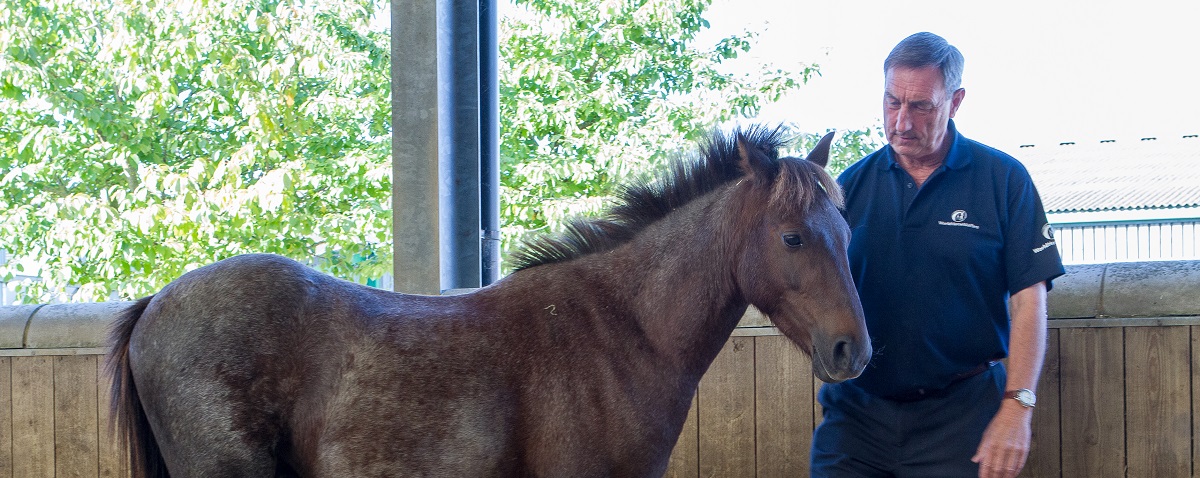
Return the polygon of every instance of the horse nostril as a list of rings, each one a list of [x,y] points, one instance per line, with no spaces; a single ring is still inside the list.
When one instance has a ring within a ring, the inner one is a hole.
[[[832,358],[835,364],[843,365],[850,361],[851,352],[850,349],[851,345],[849,340],[843,337],[838,339],[834,344]]]
[[[856,353],[855,342],[850,336],[844,336],[837,339],[833,345],[832,354],[833,363],[846,369],[854,369],[859,361],[858,353]]]

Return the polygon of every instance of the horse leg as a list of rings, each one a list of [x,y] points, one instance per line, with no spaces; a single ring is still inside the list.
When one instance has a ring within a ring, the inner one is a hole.
[[[238,405],[199,398],[208,395],[203,389],[198,390],[193,383],[188,389],[195,395],[177,395],[169,401],[156,400],[157,408],[147,413],[165,463],[172,478],[207,477],[219,477],[238,478],[287,476],[286,466],[280,467],[274,452],[277,438],[258,429],[238,424]],[[143,400],[155,400],[145,396]]]
[[[146,415],[171,477],[271,477],[277,474],[276,448],[280,445],[282,432],[277,418],[281,415],[278,403],[269,399],[271,386],[247,377],[230,364],[244,363],[247,358],[216,359],[217,353],[207,356],[171,353],[171,349],[144,345],[132,355],[133,374]]]

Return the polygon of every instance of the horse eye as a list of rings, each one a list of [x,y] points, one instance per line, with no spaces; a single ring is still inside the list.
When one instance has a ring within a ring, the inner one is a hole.
[[[788,246],[793,248],[803,246],[803,241],[801,237],[797,234],[791,233],[787,233],[782,235],[783,243]]]

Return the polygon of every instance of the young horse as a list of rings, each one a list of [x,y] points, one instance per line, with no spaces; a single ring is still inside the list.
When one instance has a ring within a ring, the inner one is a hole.
[[[189,272],[150,297],[139,300],[114,323],[109,369],[114,376],[113,407],[124,440],[129,442],[134,475],[190,477],[275,476],[662,476],[701,378],[751,303],[769,316],[781,331],[813,358],[815,375],[828,382],[856,377],[870,358],[870,344],[846,257],[849,231],[838,211],[840,191],[824,170],[830,139],[827,135],[807,159],[777,157],[781,131],[755,127],[729,135],[714,134],[695,161],[679,163],[665,178],[625,189],[617,206],[603,219],[574,221],[562,238],[541,240],[519,256],[519,270],[490,286],[459,296],[414,296],[373,289],[329,277],[285,258],[267,255],[238,256]]]

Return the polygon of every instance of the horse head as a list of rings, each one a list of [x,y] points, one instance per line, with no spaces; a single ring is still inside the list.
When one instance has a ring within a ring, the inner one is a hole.
[[[739,185],[746,199],[738,212],[744,232],[751,238],[738,257],[736,281],[746,300],[767,315],[781,332],[811,356],[815,375],[828,383],[856,378],[871,358],[871,345],[858,295],[850,271],[847,255],[850,231],[839,210],[842,200],[840,188],[825,170],[833,135],[829,132],[806,158],[780,157],[739,133],[738,141],[739,165],[746,179]]]

